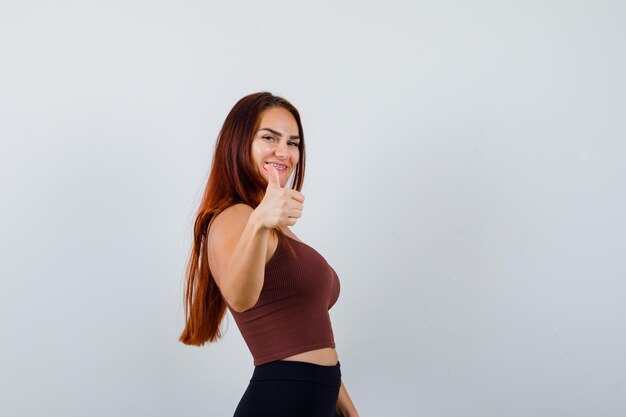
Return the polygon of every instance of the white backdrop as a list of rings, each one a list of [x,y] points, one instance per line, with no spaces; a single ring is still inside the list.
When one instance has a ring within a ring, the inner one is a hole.
[[[217,344],[191,348],[176,341],[183,327],[182,288],[194,216],[209,169],[214,141],[228,111],[243,95],[264,90],[289,98],[301,112],[308,151],[304,215],[293,231],[323,254],[340,275],[341,295],[331,314],[344,382],[361,416],[626,416],[626,318],[625,295],[626,77],[626,7],[622,1],[352,1],[348,2],[34,1],[0,0],[0,274],[0,414],[4,417],[231,416],[253,370],[252,359],[230,314],[222,325],[227,335]]]

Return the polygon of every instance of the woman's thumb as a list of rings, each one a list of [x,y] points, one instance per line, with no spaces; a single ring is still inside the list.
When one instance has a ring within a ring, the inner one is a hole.
[[[269,174],[268,185],[271,184],[281,187],[279,174],[276,168],[270,164],[265,164],[264,167]]]

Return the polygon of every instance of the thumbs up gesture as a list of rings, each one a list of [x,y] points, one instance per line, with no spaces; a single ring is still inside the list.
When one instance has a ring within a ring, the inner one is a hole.
[[[293,226],[302,215],[304,195],[298,191],[288,188],[283,188],[280,184],[280,179],[279,174],[276,168],[270,164],[265,164],[264,169],[268,172],[269,176],[267,188],[263,199],[254,211],[255,216],[262,226],[266,228],[271,229],[281,226]]]

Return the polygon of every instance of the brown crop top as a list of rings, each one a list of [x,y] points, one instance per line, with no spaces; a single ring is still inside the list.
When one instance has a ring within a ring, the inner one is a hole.
[[[340,285],[338,277],[334,270],[319,253],[309,246],[279,232],[276,251],[265,267],[263,286],[258,301],[252,308],[240,313],[234,310],[226,303],[252,355],[255,366],[311,350],[335,346],[329,311],[339,297]],[[293,247],[294,255],[288,246]]]

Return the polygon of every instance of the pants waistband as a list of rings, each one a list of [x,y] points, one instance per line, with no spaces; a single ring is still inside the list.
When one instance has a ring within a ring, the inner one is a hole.
[[[295,361],[286,361],[279,360],[260,365],[255,367],[250,382],[254,381],[273,380],[296,380],[313,382],[340,388],[341,384],[341,375],[340,362],[331,366],[321,365],[307,362]]]

